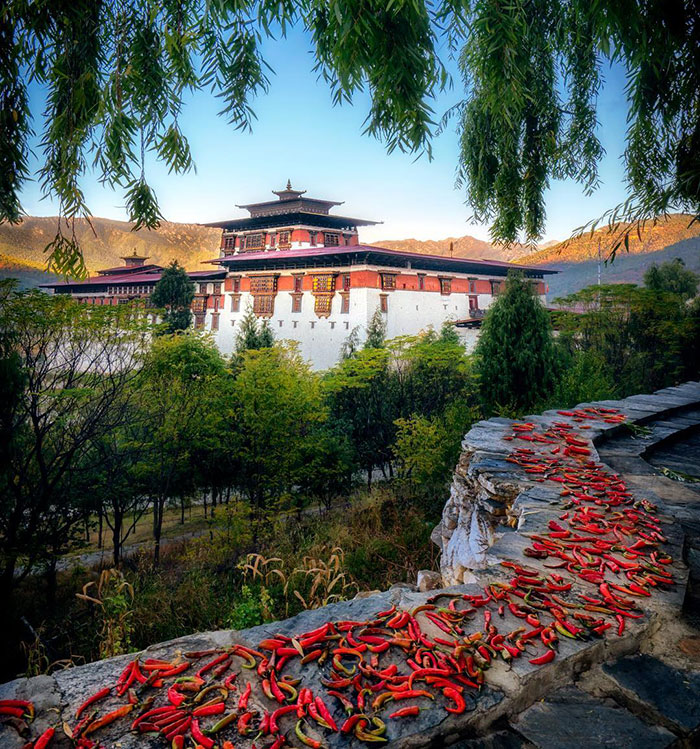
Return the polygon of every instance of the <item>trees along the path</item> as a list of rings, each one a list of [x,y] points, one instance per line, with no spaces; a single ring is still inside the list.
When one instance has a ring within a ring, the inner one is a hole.
[[[151,303],[156,307],[165,310],[163,317],[163,325],[165,333],[171,334],[188,329],[192,321],[191,305],[195,294],[195,286],[185,270],[177,261],[173,260],[171,264],[164,269],[151,295]]]
[[[3,429],[11,438],[3,445],[0,481],[0,599],[9,602],[14,585],[41,564],[46,567],[50,599],[55,589],[56,560],[70,547],[87,512],[77,491],[82,471],[90,470],[96,444],[125,423],[130,407],[130,384],[138,375],[141,358],[150,330],[148,322],[127,304],[114,307],[86,307],[65,296],[50,296],[36,292],[18,293],[10,291],[0,298],[0,329],[12,332],[9,340],[3,340],[2,361],[2,389],[9,389],[9,397],[2,410]]]
[[[134,470],[134,475],[150,498],[153,509],[154,560],[157,565],[159,560],[164,509],[169,499],[177,497],[181,492],[192,486],[191,455],[196,446],[219,429],[222,417],[221,397],[223,382],[228,375],[222,358],[212,341],[199,334],[187,333],[179,335],[161,337],[155,340],[146,358],[138,383],[139,422],[141,429],[138,444],[141,459]]]
[[[319,379],[301,358],[294,347],[277,344],[272,347],[249,350],[240,355],[238,370],[231,388],[232,397],[229,418],[234,428],[229,433],[230,449],[236,460],[235,480],[237,486],[252,508],[256,536],[265,514],[282,495],[297,484],[304,466],[305,451],[299,449],[310,436],[317,423],[323,421],[323,408],[320,396]]]
[[[346,433],[354,449],[356,464],[367,473],[367,485],[371,487],[372,475],[375,468],[386,470],[391,461],[391,446],[395,432],[394,421],[397,417],[395,381],[392,377],[389,365],[391,354],[387,348],[366,348],[340,363],[325,375],[323,383],[326,402],[328,406],[330,425]]]
[[[506,281],[505,291],[499,295],[486,313],[475,352],[476,368],[483,405],[489,413],[505,410],[512,413],[521,413],[533,408],[548,398],[552,391],[557,375],[557,360],[549,314],[537,296],[533,284],[518,273],[510,273]]]

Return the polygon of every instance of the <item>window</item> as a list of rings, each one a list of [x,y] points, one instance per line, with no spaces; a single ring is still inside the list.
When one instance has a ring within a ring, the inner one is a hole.
[[[469,293],[476,293],[476,280],[474,279],[469,279]]]
[[[197,329],[202,329],[204,326],[204,319],[205,319],[204,315],[200,314],[196,314],[195,316],[194,323],[194,328]]]
[[[325,246],[339,246],[339,233],[330,233],[326,232],[324,235],[324,242]]]
[[[447,278],[440,278],[440,293],[443,295],[449,295],[451,292],[451,279]]]
[[[383,313],[388,313],[388,295],[384,294],[383,294],[381,295],[380,296],[380,311]]]
[[[348,291],[351,287],[351,277],[349,273],[347,274],[343,274],[342,277],[342,287],[343,291]]]
[[[211,329],[214,330],[218,330],[219,328],[219,315],[218,313],[214,313],[213,315],[212,313],[211,324]]]
[[[202,294],[206,294],[207,292],[207,284],[205,283],[200,283],[199,286],[199,293]]]
[[[195,315],[204,313],[206,308],[204,299],[200,297],[196,297],[192,303],[192,309]]]
[[[396,274],[381,273],[381,288],[384,290],[394,290],[396,287]]]
[[[249,250],[258,249],[264,249],[264,233],[253,233],[245,236],[245,249]]]
[[[240,312],[240,295],[234,293],[231,298],[231,312]]]
[[[271,233],[269,236],[270,243],[270,247],[273,248],[276,246],[277,236],[275,233]]]
[[[291,243],[291,231],[282,231],[278,233],[278,244],[280,248],[286,247],[290,247]]]
[[[417,278],[418,284],[418,290],[424,290],[425,288],[425,274],[418,274]]]
[[[349,294],[341,294],[341,314],[349,314],[350,308],[350,299]]]
[[[300,313],[302,310],[302,295],[292,295],[292,313]]]
[[[475,296],[470,296],[469,299],[469,307],[470,311],[479,309],[478,308],[478,298]]]
[[[232,290],[235,294],[240,292],[240,287],[241,281],[240,277],[233,277],[232,280]]]
[[[318,317],[327,317],[331,314],[332,299],[332,295],[326,294],[315,297],[314,311]]]
[[[214,283],[213,286],[213,294],[218,295],[222,294],[221,293],[221,283]]]
[[[261,316],[272,316],[274,309],[274,295],[270,294],[261,294],[253,297],[253,310],[256,315]]]
[[[333,293],[335,286],[335,277],[331,274],[322,274],[320,275],[314,275],[312,279],[312,293]]]
[[[257,294],[272,293],[276,292],[277,286],[276,282],[277,280],[276,276],[251,276],[250,281],[250,290],[253,295]]]
[[[311,231],[313,232],[309,232],[310,241],[310,245],[315,246],[317,243],[317,232]]]
[[[231,251],[235,250],[236,234],[231,235],[225,234],[223,235],[222,248],[226,251]]]
[[[293,284],[294,282],[294,293],[302,293],[303,289],[303,276],[298,274],[293,277],[294,279]]]
[[[215,296],[213,300],[214,305],[213,309],[217,312],[218,312],[220,305],[220,296]]]
[[[491,281],[491,291],[493,296],[499,295],[501,292],[502,281]]]

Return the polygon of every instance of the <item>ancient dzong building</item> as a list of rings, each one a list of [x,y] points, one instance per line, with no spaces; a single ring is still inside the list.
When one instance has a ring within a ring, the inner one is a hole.
[[[509,270],[520,269],[532,280],[543,299],[545,292],[544,275],[553,271],[490,260],[468,259],[413,253],[360,244],[357,227],[378,222],[332,214],[330,210],[342,203],[311,198],[288,184],[285,190],[274,191],[276,199],[241,206],[251,215],[210,224],[223,230],[219,257],[210,261],[218,269],[190,273],[197,292],[193,305],[196,328],[210,329],[224,354],[233,351],[239,321],[250,306],[260,318],[267,318],[277,338],[298,341],[301,354],[320,370],[337,362],[344,339],[357,327],[361,339],[371,318],[378,308],[386,321],[388,337],[416,333],[431,326],[438,328],[446,321],[454,321],[468,343],[474,342],[484,312],[499,293]],[[126,267],[107,269],[88,281],[47,284],[57,293],[70,293],[92,303],[112,304],[149,294],[160,276],[161,267],[145,264],[146,258],[126,256]]]

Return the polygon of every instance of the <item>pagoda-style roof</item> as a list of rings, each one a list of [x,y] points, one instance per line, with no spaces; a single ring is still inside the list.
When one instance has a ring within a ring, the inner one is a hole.
[[[408,252],[366,245],[304,248],[280,251],[274,250],[227,255],[207,262],[221,264],[231,272],[242,271],[268,270],[359,265],[376,265],[399,269],[427,270],[447,273],[451,272],[505,277],[512,270],[522,270],[527,277],[538,278],[559,272],[536,266],[529,266],[499,261],[449,257]]]
[[[136,285],[154,283],[160,280],[164,268],[157,266],[158,270],[152,271],[139,268],[139,273],[128,272],[132,269],[121,268],[122,275],[113,274],[93,276],[87,279],[76,281],[61,280],[39,285],[43,288],[49,288],[65,290],[77,290],[87,292],[105,288],[105,287],[119,284],[128,285],[132,284]],[[212,270],[194,271],[186,273],[194,281],[214,280],[220,280],[225,277],[226,271],[222,269],[210,269]]]
[[[111,268],[101,269],[97,271],[98,275],[105,276],[134,273],[153,272],[162,270],[162,266],[155,264],[148,264],[146,265],[130,265],[116,266]]]
[[[289,180],[284,190],[272,191],[279,199],[236,206],[248,210],[250,217],[203,224],[207,226],[234,231],[240,231],[291,226],[301,224],[313,227],[337,229],[348,229],[362,225],[372,225],[378,222],[354,218],[329,215],[330,209],[335,206],[342,205],[343,202],[304,197],[306,191],[293,189]]]
[[[206,226],[220,228],[230,231],[241,231],[282,227],[307,226],[314,228],[342,230],[349,230],[362,225],[374,225],[380,222],[350,217],[321,214],[301,210],[272,215],[265,215],[243,218],[205,224]]]

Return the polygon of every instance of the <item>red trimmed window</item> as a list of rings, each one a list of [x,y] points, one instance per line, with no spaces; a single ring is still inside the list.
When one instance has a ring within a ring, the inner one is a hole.
[[[245,236],[245,249],[249,250],[258,249],[264,249],[264,233],[256,233]]]
[[[302,295],[293,295],[292,298],[292,313],[301,313],[302,309]]]
[[[443,295],[449,295],[451,292],[451,279],[447,278],[440,278],[440,293]]]
[[[303,276],[299,275],[294,275],[294,293],[301,293],[303,290]]]

